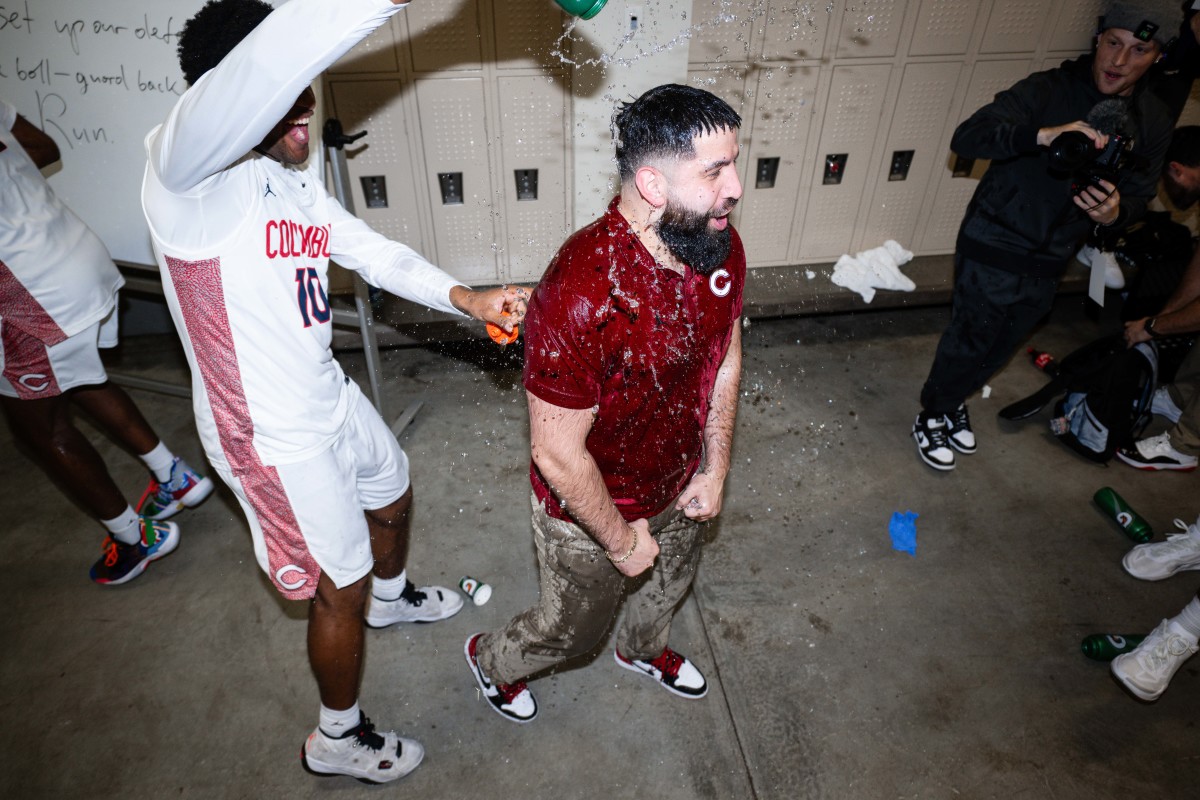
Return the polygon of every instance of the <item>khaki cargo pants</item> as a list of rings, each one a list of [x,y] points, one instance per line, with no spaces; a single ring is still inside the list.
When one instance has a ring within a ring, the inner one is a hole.
[[[608,630],[626,589],[630,588],[626,612],[616,637],[616,647],[626,658],[647,659],[657,657],[667,645],[671,620],[694,578],[700,555],[700,524],[685,517],[672,505],[650,520],[650,529],[661,550],[652,568],[638,577],[628,579],[609,562],[603,549],[579,526],[551,517],[531,493],[534,540],[538,558],[540,595],[538,604],[513,618],[505,628],[481,638],[477,651],[478,664],[491,681],[510,684],[591,650]]]

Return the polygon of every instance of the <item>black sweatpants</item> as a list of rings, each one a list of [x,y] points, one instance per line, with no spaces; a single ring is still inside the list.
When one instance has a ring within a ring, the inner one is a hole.
[[[949,414],[983,385],[1007,360],[1032,329],[1049,311],[1058,285],[1058,278],[1024,276],[1002,270],[956,255],[951,322],[940,339],[930,373],[921,392],[921,406],[930,415]]]

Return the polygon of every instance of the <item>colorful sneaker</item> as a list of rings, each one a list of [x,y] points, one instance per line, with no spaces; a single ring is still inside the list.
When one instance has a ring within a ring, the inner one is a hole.
[[[917,416],[912,429],[912,435],[917,444],[920,457],[928,465],[938,470],[947,471],[955,468],[955,456],[948,443],[946,418],[929,416],[923,412]]]
[[[614,649],[614,658],[619,665],[625,668],[654,678],[666,689],[676,695],[690,699],[698,699],[706,695],[708,688],[703,676],[690,660],[667,647],[659,656],[649,661],[625,658],[618,650]]]
[[[1178,422],[1182,414],[1182,410],[1177,405],[1171,397],[1167,386],[1164,385],[1155,390],[1152,396],[1151,407],[1152,414],[1162,416],[1173,424]]]
[[[105,555],[94,564],[90,571],[90,577],[96,583],[106,585],[119,585],[132,580],[145,571],[149,563],[170,554],[179,544],[179,528],[174,522],[157,522],[142,518],[140,522],[142,540],[135,544],[125,544],[108,536],[103,545]]]
[[[301,760],[303,768],[312,774],[323,777],[345,775],[369,784],[380,784],[401,778],[413,771],[423,761],[424,748],[416,741],[401,737],[394,732],[376,733],[374,724],[362,713],[359,725],[337,738],[330,737],[318,728],[309,735],[301,750]]]
[[[1187,525],[1176,518],[1175,523],[1184,533],[1168,534],[1165,541],[1141,544],[1134,547],[1127,553],[1122,562],[1125,569],[1129,574],[1139,579],[1156,581],[1168,578],[1180,571],[1200,569],[1200,519],[1193,525]]]
[[[1154,701],[1166,690],[1173,675],[1185,661],[1198,651],[1197,638],[1173,621],[1165,620],[1133,650],[1118,657],[1111,662],[1111,672],[1132,694],[1145,701]]]
[[[536,718],[538,709],[536,701],[524,681],[513,684],[493,684],[483,673],[477,662],[476,652],[478,641],[483,634],[478,632],[467,639],[464,649],[465,657],[478,685],[491,708],[503,717],[511,721],[522,724],[527,723]]]
[[[170,518],[185,507],[194,507],[198,505],[212,493],[214,487],[212,481],[193,470],[181,458],[175,457],[170,478],[166,483],[161,484],[152,476],[149,484],[138,503],[137,511],[141,516],[153,520],[161,520]]]
[[[431,586],[417,589],[411,581],[407,581],[399,599],[392,601],[382,600],[373,594],[369,595],[365,616],[367,626],[374,628],[383,628],[402,622],[426,623],[448,618],[459,612],[463,605],[463,600],[456,592],[439,586]]]
[[[1119,459],[1133,467],[1144,470],[1167,470],[1188,472],[1196,469],[1198,462],[1197,457],[1179,452],[1170,443],[1169,433],[1164,433],[1137,441],[1132,447],[1123,447],[1118,449],[1116,454]]]
[[[966,405],[963,403],[956,410],[944,416],[946,427],[946,434],[949,444],[956,450],[965,454],[972,454],[976,452],[976,440],[971,425]]]

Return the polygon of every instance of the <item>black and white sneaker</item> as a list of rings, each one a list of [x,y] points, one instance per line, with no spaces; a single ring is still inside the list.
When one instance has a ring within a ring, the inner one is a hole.
[[[947,438],[950,445],[956,450],[965,454],[971,454],[976,452],[976,440],[971,426],[967,408],[964,402],[956,410],[944,416]]]
[[[415,741],[401,737],[391,731],[378,734],[369,719],[363,713],[359,725],[337,738],[330,737],[318,728],[309,735],[301,750],[301,762],[306,771],[322,777],[341,775],[352,777],[364,783],[378,784],[396,780],[412,772],[422,761],[424,754],[423,747]]]
[[[955,466],[955,455],[948,442],[946,417],[928,416],[923,412],[917,415],[912,431],[912,435],[917,444],[919,455],[924,462],[935,469],[944,471],[953,470]]]
[[[538,708],[536,701],[524,682],[509,684],[492,683],[479,667],[476,654],[478,642],[483,633],[476,633],[468,638],[464,647],[465,658],[485,698],[493,710],[508,720],[521,724],[530,722],[537,716]]]
[[[365,613],[366,624],[372,628],[385,628],[401,622],[426,623],[448,618],[458,613],[463,606],[462,597],[454,591],[438,586],[423,587],[419,589],[410,581],[406,581],[405,587],[398,599],[390,601],[380,599],[373,594],[369,596]]]
[[[689,659],[667,647],[661,654],[653,659],[645,660],[627,658],[614,648],[614,657],[617,664],[625,668],[653,678],[666,690],[676,695],[689,699],[699,699],[706,695],[708,688],[704,677]]]
[[[1122,461],[1138,469],[1151,470],[1191,471],[1196,469],[1200,461],[1197,457],[1180,452],[1171,445],[1168,431],[1164,433],[1137,441],[1133,446],[1118,448],[1116,455]]]

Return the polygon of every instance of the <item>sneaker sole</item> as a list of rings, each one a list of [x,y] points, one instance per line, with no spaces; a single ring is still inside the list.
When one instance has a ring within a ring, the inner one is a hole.
[[[1137,573],[1132,570],[1126,559],[1122,559],[1122,565],[1126,572],[1133,577],[1141,580],[1152,581],[1160,581],[1171,577],[1180,572],[1196,570],[1200,569],[1200,565],[1177,566],[1165,572],[1151,575]]]
[[[1118,450],[1116,454],[1119,460],[1136,469],[1147,471],[1159,471],[1190,472],[1196,469],[1197,465],[1158,464],[1139,461],[1127,457]]]
[[[1110,666],[1110,674],[1119,686],[1135,698],[1143,702],[1152,703],[1158,699],[1165,692],[1165,688],[1157,693],[1149,693],[1137,687],[1126,680],[1126,678],[1119,674]]]
[[[522,718],[508,715],[493,704],[487,696],[487,689],[476,661],[470,653],[470,645],[481,634],[477,633],[468,637],[464,646],[464,655],[471,673],[475,678],[479,689],[488,707],[504,719],[517,724],[526,724],[536,719],[540,710],[536,705],[536,699],[534,714],[527,718]]]
[[[384,781],[379,781],[369,778],[337,770],[329,765],[324,765],[319,762],[312,762],[307,758],[306,744],[301,747],[300,755],[302,767],[308,773],[320,778],[341,777],[349,777],[369,785],[382,785],[393,782],[410,774],[422,763],[424,756],[423,749],[421,755],[411,767],[394,778]],[[313,763],[329,768],[329,771],[314,769]]]
[[[617,652],[614,648],[613,654],[615,662],[623,668],[652,679],[661,687],[674,695],[679,696],[685,699],[700,699],[706,696],[709,688],[706,681],[704,691],[698,694],[686,693],[667,684],[653,674],[642,669],[631,662],[627,662],[618,656]]]
[[[960,453],[969,455],[977,452],[977,446],[973,446],[968,448],[955,442],[952,438],[948,437],[948,441],[953,449]]]

